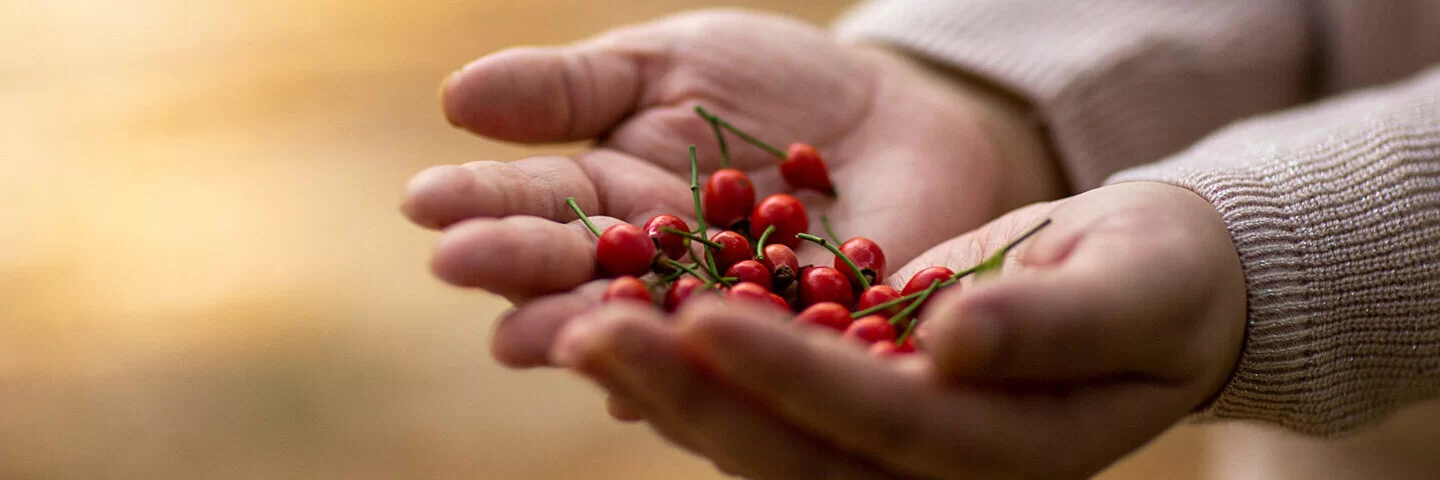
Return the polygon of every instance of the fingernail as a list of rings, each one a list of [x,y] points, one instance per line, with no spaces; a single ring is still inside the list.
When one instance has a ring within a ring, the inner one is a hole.
[[[573,367],[577,365],[589,336],[594,329],[592,320],[584,317],[577,317],[560,332],[550,353],[551,361],[555,365],[563,367]]]

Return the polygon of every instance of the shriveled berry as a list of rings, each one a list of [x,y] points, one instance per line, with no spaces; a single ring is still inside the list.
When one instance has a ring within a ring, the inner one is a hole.
[[[617,278],[608,285],[602,296],[602,301],[607,303],[618,301],[635,301],[653,304],[653,299],[650,291],[644,282],[633,276],[624,276]]]
[[[886,272],[886,260],[882,249],[873,241],[864,237],[855,237],[845,241],[838,249],[853,261],[871,285],[883,279]],[[835,257],[834,267],[846,275],[851,281],[852,285],[862,285],[851,270],[840,257]]]
[[[739,262],[753,259],[754,253],[749,242],[745,237],[734,231],[722,231],[711,237],[711,241],[721,246],[721,248],[713,250],[717,271],[727,271],[730,267]]]
[[[866,345],[884,341],[893,343],[897,336],[896,330],[889,322],[887,318],[877,315],[869,315],[856,320],[850,324],[843,334],[844,338],[858,341]]]
[[[931,266],[923,269],[917,273],[909,280],[901,291],[901,296],[906,296],[920,292],[926,289],[935,281],[945,281],[955,274],[951,269],[941,266]]]
[[[799,313],[794,319],[795,324],[808,324],[826,327],[843,333],[851,323],[850,312],[844,305],[832,302],[820,302],[809,306]]]
[[[837,270],[831,267],[817,266],[803,270],[799,279],[799,302],[803,307],[823,302],[833,302],[845,306],[854,305],[854,296],[847,278]]]
[[[776,242],[794,248],[799,245],[800,239],[796,238],[797,234],[806,232],[809,227],[809,219],[805,207],[796,197],[786,194],[776,194],[765,198],[756,206],[750,217],[750,232],[763,232],[769,227],[773,225],[776,229],[771,238]]]
[[[780,172],[787,184],[797,189],[812,189],[830,195],[835,195],[835,190],[826,165],[818,151],[813,147],[804,143],[795,143],[790,145],[785,159],[780,166]]]
[[[696,277],[690,276],[683,276],[676,280],[664,297],[663,304],[664,310],[672,312],[676,310],[686,301],[694,295],[705,288],[704,282]]]
[[[690,231],[689,227],[684,220],[674,215],[662,214],[651,218],[643,227],[645,232],[652,240],[660,251],[667,257],[678,260],[688,252],[690,240],[685,236],[673,233],[663,232],[661,227],[668,227],[682,231]]]
[[[755,205],[756,196],[753,184],[745,173],[735,169],[726,168],[714,172],[707,180],[702,190],[702,202],[705,219],[715,226],[728,229],[733,228],[744,220]]]
[[[763,249],[764,257],[761,263],[771,272],[772,280],[772,288],[777,291],[785,289],[794,282],[798,275],[799,270],[798,257],[790,247],[782,244],[766,244]]]
[[[618,276],[629,275],[638,277],[648,272],[657,253],[656,247],[648,235],[640,228],[629,224],[618,224],[605,230],[599,238],[597,245],[597,261],[606,274]]]
[[[875,306],[898,299],[902,297],[901,293],[888,285],[874,285],[862,292],[859,298],[857,306],[857,311],[862,311],[867,310]],[[902,304],[897,304],[890,307],[874,312],[874,314],[887,319],[900,311],[905,306]]]
[[[741,282],[748,282],[760,285],[765,288],[767,293],[772,286],[772,281],[771,272],[759,262],[754,260],[743,260],[732,265],[725,271],[724,276],[737,278]]]

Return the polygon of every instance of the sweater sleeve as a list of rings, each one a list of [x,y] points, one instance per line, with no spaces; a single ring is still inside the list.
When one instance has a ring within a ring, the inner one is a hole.
[[[1267,421],[1309,434],[1340,434],[1369,425],[1404,404],[1440,394],[1440,66],[1386,90],[1360,91],[1312,106],[1258,118],[1230,126],[1181,153],[1159,163],[1121,172],[1107,181],[1162,181],[1190,188],[1211,202],[1221,213],[1240,256],[1248,290],[1248,329],[1237,369],[1223,390],[1198,416],[1203,419],[1246,419]]]
[[[1234,119],[1297,104],[1314,96],[1316,59],[1315,12],[1304,0],[1093,0],[1073,3],[1047,0],[872,0],[855,8],[837,22],[833,30],[842,40],[887,44],[986,79],[1028,100],[1046,127],[1073,189],[1091,189],[1116,171],[1167,156]]]

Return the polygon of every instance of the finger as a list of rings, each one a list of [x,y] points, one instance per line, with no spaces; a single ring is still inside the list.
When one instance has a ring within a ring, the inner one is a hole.
[[[494,218],[517,215],[531,215],[558,221],[569,221],[578,218],[566,202],[567,197],[574,197],[583,211],[590,215],[606,215],[641,223],[656,212],[685,214],[693,211],[688,180],[641,159],[611,150],[599,149],[578,154],[573,157],[551,156],[530,158],[511,162],[482,161],[459,166],[450,165],[433,167],[418,174],[409,182],[401,209],[415,223],[426,228],[443,228],[470,218]]]
[[[564,333],[567,344],[573,334],[581,336],[576,368],[635,404],[648,418],[649,423],[664,436],[711,459],[722,470],[755,479],[827,478],[846,479],[895,478],[888,474],[801,434],[711,381],[681,349],[672,332],[661,324],[658,313],[651,309],[607,309],[583,331]],[[759,310],[753,313],[763,315],[770,312]]]
[[[595,277],[595,236],[578,221],[565,224],[530,216],[518,216],[501,219],[471,219],[451,227],[441,235],[431,262],[432,270],[442,280],[458,286],[479,288],[501,295],[518,304],[535,296],[569,290]],[[619,222],[616,218],[592,217],[592,221],[602,230]]]
[[[618,421],[625,422],[636,422],[645,420],[644,414],[629,401],[612,394],[607,396],[606,403],[607,413],[613,418]]]
[[[481,161],[458,166],[450,165],[431,167],[414,176],[408,183],[401,210],[415,223],[426,228],[443,228],[469,218],[495,218],[514,215],[528,215],[563,221],[575,219],[575,215],[566,203],[566,197],[574,197],[581,208],[590,214],[601,214],[597,189],[584,170],[571,158],[560,156],[545,156],[509,162]]]
[[[1066,229],[1057,229],[1055,236],[1040,235],[1038,245],[1068,248],[1064,262],[1045,269],[1033,269],[970,286],[965,291],[951,292],[937,298],[927,311],[931,351],[939,374],[954,378],[1004,380],[1046,380],[1130,376],[1163,380],[1179,380],[1178,371],[1172,367],[1185,332],[1174,330],[1178,322],[1168,317],[1187,311],[1187,295],[1194,295],[1191,277],[1161,272],[1185,271],[1202,272],[1204,268],[1174,270],[1155,267],[1176,261],[1176,256],[1125,236],[1081,236],[1073,241],[1064,239]],[[1040,254],[1053,259],[1051,250]]]
[[[604,289],[609,284],[608,280],[596,280],[588,283],[573,291],[549,295],[518,306],[502,316],[496,326],[492,341],[492,355],[501,363],[514,368],[526,368],[552,365],[549,354],[557,333],[571,320],[597,307]]]
[[[591,41],[570,46],[542,48],[529,47],[509,49],[474,61],[451,75],[442,87],[442,104],[446,117],[452,124],[491,138],[520,142],[567,142],[593,138],[608,130],[639,104],[645,78],[641,66],[658,64],[667,54],[661,46],[631,41],[617,42],[617,32]]]

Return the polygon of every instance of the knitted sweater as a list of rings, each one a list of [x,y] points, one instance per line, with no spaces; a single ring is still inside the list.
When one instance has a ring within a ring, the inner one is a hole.
[[[837,35],[850,40],[888,43],[981,76],[1029,100],[1044,123],[1074,190],[1115,182],[1145,180],[1168,182],[1192,189],[1211,202],[1223,216],[1239,254],[1248,289],[1248,328],[1237,371],[1219,395],[1198,414],[1200,418],[1261,420],[1309,434],[1343,434],[1374,423],[1399,406],[1440,393],[1440,68],[1421,71],[1440,59],[1440,1],[1416,0],[1374,2],[1281,0],[1093,0],[1073,3],[1042,0],[875,0],[858,7],[836,24]],[[1308,107],[1257,116],[1336,94]]]

